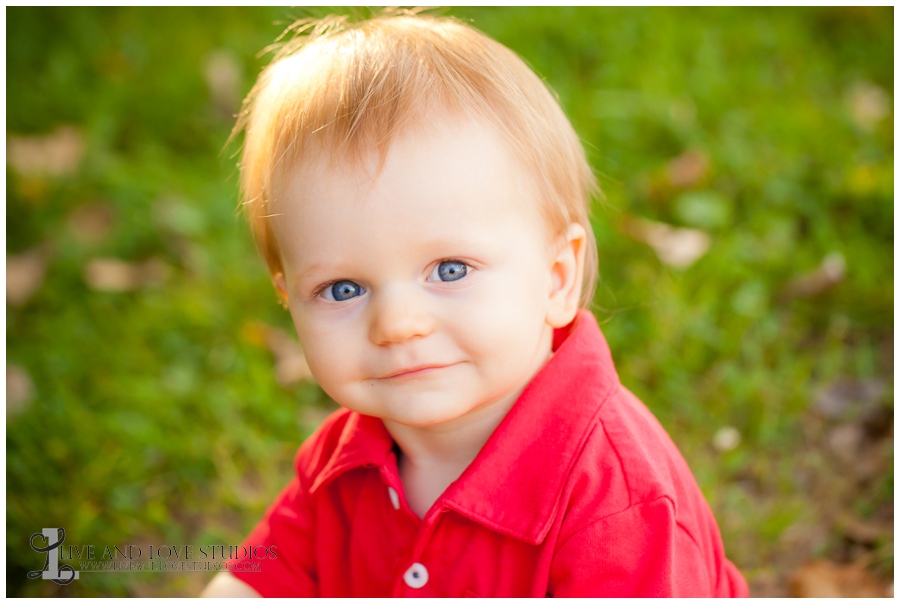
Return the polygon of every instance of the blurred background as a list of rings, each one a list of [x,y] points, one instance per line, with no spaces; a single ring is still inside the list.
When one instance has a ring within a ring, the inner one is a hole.
[[[600,256],[600,283],[594,306],[624,383],[654,411],[682,450],[718,519],[728,555],[745,574],[754,596],[893,594],[893,190],[893,8],[772,9],[449,8],[518,53],[553,87],[580,135],[606,194],[593,211]],[[6,594],[174,596],[197,594],[213,573],[90,573],[66,587],[25,577],[45,560],[29,547],[29,536],[45,527],[65,527],[67,544],[239,544],[289,477],[296,447],[335,406],[310,379],[287,314],[280,306],[237,210],[237,145],[224,147],[241,100],[271,56],[258,53],[296,18],[328,14],[327,8],[39,8],[7,7],[6,251],[7,295]]]

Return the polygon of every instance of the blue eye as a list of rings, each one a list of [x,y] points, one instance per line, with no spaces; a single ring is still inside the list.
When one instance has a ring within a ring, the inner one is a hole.
[[[449,282],[458,280],[466,276],[468,270],[468,266],[460,261],[448,260],[440,263],[436,268],[437,277],[441,281]]]
[[[345,301],[366,293],[364,288],[352,281],[348,280],[340,280],[325,288],[322,292],[323,297],[328,300],[335,301]]]

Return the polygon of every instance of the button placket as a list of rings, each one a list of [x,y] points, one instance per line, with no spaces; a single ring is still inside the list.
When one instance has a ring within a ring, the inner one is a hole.
[[[448,510],[441,508],[436,514],[434,509],[423,520],[410,559],[418,561],[413,562],[402,576],[403,582],[397,586],[404,584],[411,589],[420,589],[428,583],[430,576],[427,568],[421,561],[425,557],[425,552],[442,516]],[[402,592],[395,592],[395,596],[401,595]]]

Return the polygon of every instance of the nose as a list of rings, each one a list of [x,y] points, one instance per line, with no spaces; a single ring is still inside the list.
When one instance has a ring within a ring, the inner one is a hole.
[[[434,319],[427,307],[427,300],[403,287],[387,287],[377,293],[370,307],[372,315],[370,320],[369,337],[374,344],[381,346],[401,343],[411,339],[425,337],[434,330]]]

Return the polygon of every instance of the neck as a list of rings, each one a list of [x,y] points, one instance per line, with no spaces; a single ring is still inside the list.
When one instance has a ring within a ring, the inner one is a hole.
[[[408,426],[389,420],[383,420],[386,428],[398,445],[405,463],[420,467],[460,467],[460,471],[471,463],[490,436],[509,411],[517,399],[520,392],[516,392],[500,401],[481,407],[464,416],[450,422],[429,426]]]

